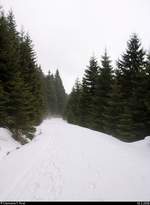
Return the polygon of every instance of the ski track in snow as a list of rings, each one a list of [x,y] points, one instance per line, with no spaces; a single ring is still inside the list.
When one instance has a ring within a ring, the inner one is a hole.
[[[59,169],[55,164],[54,162],[50,162],[52,158],[49,155],[49,151],[47,147],[44,151],[46,153],[43,155],[43,159],[36,162],[33,167],[27,171],[21,180],[17,183],[13,189],[16,190],[19,184],[19,191],[15,194],[15,198],[19,199],[17,200],[22,200],[22,193],[24,193],[24,199],[29,198],[36,201],[37,200],[43,200],[47,199],[48,200],[55,199],[61,191],[61,173]],[[14,193],[10,194],[6,197],[13,201],[14,197]],[[22,179],[25,178],[25,180]]]
[[[0,162],[0,200],[9,201],[44,201],[89,200],[102,201],[123,200],[141,201],[146,200],[150,200],[150,182],[149,178],[150,168],[150,145],[145,143],[144,141],[128,144],[120,141],[107,135],[74,125],[70,125],[61,119],[53,119],[49,120],[45,120],[37,129],[37,135],[32,142],[11,153],[7,156],[3,157]]]

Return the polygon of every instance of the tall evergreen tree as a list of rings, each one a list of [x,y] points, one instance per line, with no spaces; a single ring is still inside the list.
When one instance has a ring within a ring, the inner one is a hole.
[[[116,135],[116,125],[118,124],[119,120],[119,113],[123,112],[122,111],[122,96],[119,83],[117,78],[118,72],[116,69],[114,72],[114,77],[112,83],[112,88],[110,93],[109,94],[109,100],[107,102],[107,106],[105,108],[103,116],[104,118],[104,132],[108,134],[110,134],[114,136]]]
[[[96,90],[96,86],[98,74],[98,70],[99,68],[97,60],[96,61],[95,57],[92,57],[90,60],[89,65],[85,71],[84,78],[83,76],[82,88],[80,104],[81,116],[81,125],[86,126],[84,127],[88,127],[91,125],[92,117],[94,98]]]
[[[145,76],[143,83],[144,81],[143,86],[143,92],[144,96],[143,97],[144,103],[144,107],[146,107],[145,116],[146,114],[145,119],[146,117],[145,124],[145,128],[146,134],[144,135],[149,135],[150,133],[150,52],[148,52],[146,61],[146,65]]]
[[[65,112],[65,117],[68,121],[69,123],[78,124],[80,123],[80,119],[81,115],[80,104],[81,90],[81,86],[79,80],[77,79],[70,95],[68,101]]]
[[[80,93],[80,98],[79,105],[80,117],[75,123],[85,127],[92,128],[112,135],[122,140],[129,142],[142,139],[150,133],[150,91],[150,53],[147,57],[147,61],[145,61],[145,52],[141,46],[141,43],[136,34],[133,34],[130,39],[127,43],[127,47],[126,52],[122,56],[122,58],[117,61],[117,68],[114,73],[108,56],[106,51],[102,59],[102,64],[100,68],[98,67],[97,62],[93,57],[91,60],[90,65],[86,71],[83,79],[81,88]],[[75,89],[73,89],[69,103],[70,115],[70,120],[75,119],[74,116],[75,113],[73,108],[74,102],[77,98],[75,95]]]
[[[6,90],[9,94],[9,101],[7,106],[8,110],[8,113],[10,117],[9,128],[13,133],[13,135],[16,139],[20,140],[20,137],[24,134],[28,135],[30,137],[34,135],[32,135],[35,130],[33,126],[36,125],[36,119],[32,116],[36,114],[35,108],[37,102],[34,101],[35,94],[31,88],[33,86],[31,86],[34,80],[33,75],[31,78],[31,72],[28,76],[27,80],[24,72],[23,72],[26,65],[23,66],[21,63],[21,59],[25,59],[25,56],[22,56],[21,53],[20,39],[17,31],[16,30],[16,26],[13,14],[14,13],[10,12],[7,18],[8,23],[9,39],[9,47],[7,50],[9,53],[9,57],[7,60],[8,65],[8,69],[11,69],[11,73],[10,78],[7,83],[5,83],[6,87],[5,88]],[[31,52],[30,54],[29,49],[26,53],[26,55],[30,55],[32,57]],[[37,86],[35,82],[34,87]],[[39,83],[38,80],[37,83]]]
[[[49,71],[47,76],[46,77],[46,91],[47,95],[48,109],[48,114],[50,115],[54,115],[56,114],[57,106],[57,99],[55,87],[55,80],[53,74],[49,73],[51,72]]]
[[[16,113],[13,111],[15,106],[16,107],[17,107],[15,95],[14,94],[16,90],[17,86],[17,82],[21,84],[21,81],[18,76],[20,76],[19,68],[19,57],[20,59],[19,50],[19,45],[18,38],[19,38],[18,34],[16,30],[16,26],[14,18],[14,17],[11,11],[6,18],[2,12],[1,17],[1,25],[0,23],[1,29],[0,35],[1,47],[0,51],[1,65],[1,70],[0,80],[2,84],[3,90],[7,97],[7,102],[5,105],[5,112],[8,117],[6,121],[3,121],[3,126],[8,128],[11,129],[16,120]],[[19,92],[18,92],[18,97],[22,97],[19,94],[22,95],[21,91]]]
[[[38,125],[41,121],[43,118],[43,113],[45,113],[45,106],[44,99],[43,88],[41,78],[41,71],[36,63],[35,51],[34,53],[32,42],[28,34],[24,35],[22,33],[20,40],[20,60],[21,70],[24,80],[28,85],[29,89],[32,94],[32,112],[31,119],[35,125]]]
[[[129,140],[140,139],[144,137],[145,135],[145,108],[143,100],[143,82],[145,74],[145,53],[138,38],[136,34],[133,34],[127,44],[127,48],[126,53],[122,54],[122,59],[118,61],[117,65],[120,73],[119,80],[120,82],[121,92],[123,96],[123,103],[122,101],[123,110],[121,114],[120,112],[120,121],[118,124],[118,135],[122,136],[124,138]]]
[[[7,128],[12,131],[13,137],[20,141],[22,140],[22,135],[28,135],[31,139],[35,130],[34,126],[38,124],[42,120],[43,104],[44,102],[40,76],[41,74],[39,68],[36,64],[35,55],[31,43],[31,41],[28,35],[24,36],[19,34],[16,29],[16,24],[13,13],[11,10],[6,17],[2,11],[0,17],[0,102],[0,125]]]
[[[96,88],[95,95],[93,101],[94,101],[93,106],[92,114],[93,118],[93,128],[100,131],[105,131],[105,112],[107,112],[107,109],[108,103],[110,99],[110,95],[112,88],[113,72],[111,64],[111,60],[110,60],[106,50],[103,56],[102,55],[101,66],[99,69],[99,74],[97,78],[96,84]]]
[[[11,75],[11,71],[12,70],[8,69],[8,65],[6,64],[8,56],[8,54],[7,49],[9,45],[8,36],[8,25],[6,17],[5,18],[4,13],[1,9],[0,14],[0,126],[7,126],[5,125],[8,120],[8,113],[7,109],[8,97],[8,93],[5,89],[5,82],[6,84]]]
[[[61,115],[61,117],[64,113],[66,102],[66,95],[65,91],[60,75],[58,70],[56,70],[55,77],[55,88],[56,92],[57,104],[56,113],[57,115]]]

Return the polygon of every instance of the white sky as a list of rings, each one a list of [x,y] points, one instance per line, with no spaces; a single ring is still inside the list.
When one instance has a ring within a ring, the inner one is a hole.
[[[109,54],[114,63],[126,48],[126,43],[131,33],[136,32],[138,33],[143,45],[145,49],[150,49],[150,27],[149,23],[150,19],[150,0],[0,0],[0,3],[6,11],[11,8],[13,9],[19,29],[23,26],[25,31],[29,32],[34,44],[38,59],[38,63],[41,64],[43,72],[47,73],[49,69],[53,72],[58,68],[64,84],[66,91],[70,93],[75,80],[77,77],[81,78],[88,63],[90,58],[94,53],[99,61],[104,51],[106,46]]]

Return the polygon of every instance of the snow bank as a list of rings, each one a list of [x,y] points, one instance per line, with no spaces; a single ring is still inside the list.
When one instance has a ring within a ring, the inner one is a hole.
[[[150,145],[150,136],[147,136],[144,140],[146,143]]]
[[[0,159],[1,159],[6,155],[11,154],[9,153],[14,151],[20,147],[20,144],[11,137],[11,133],[6,129],[2,128],[0,128]]]

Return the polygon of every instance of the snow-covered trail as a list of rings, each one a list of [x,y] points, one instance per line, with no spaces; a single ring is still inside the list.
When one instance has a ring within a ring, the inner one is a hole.
[[[50,120],[45,120],[38,128],[36,132],[40,134],[36,136],[32,142],[11,153],[0,160],[0,200],[42,201],[61,200],[99,200],[97,201],[119,200],[150,201],[150,180],[149,176],[150,172],[150,145],[148,142],[144,141],[128,144],[120,141],[107,135],[74,125],[70,125],[61,119],[52,119]]]

